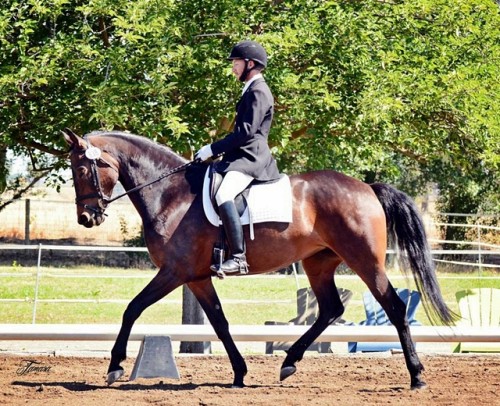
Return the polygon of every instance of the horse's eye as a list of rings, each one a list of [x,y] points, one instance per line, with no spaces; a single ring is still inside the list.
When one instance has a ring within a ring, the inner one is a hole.
[[[79,168],[78,166],[76,173],[77,171],[77,176],[80,178],[84,178],[86,177],[88,173],[88,169],[84,166],[80,166]]]

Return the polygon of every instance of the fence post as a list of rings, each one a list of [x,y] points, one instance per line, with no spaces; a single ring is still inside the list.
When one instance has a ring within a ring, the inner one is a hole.
[[[182,324],[206,324],[206,316],[197,299],[188,287],[185,284],[182,288],[183,295],[182,314]],[[180,353],[210,353],[211,349],[211,342],[188,342],[184,341],[180,343]]]
[[[29,245],[30,241],[30,199],[26,199],[25,202],[25,245]]]
[[[479,275],[482,276],[482,263],[481,244],[481,226],[478,222],[477,224],[478,238],[478,252],[479,270]]]
[[[37,271],[34,299],[33,309],[32,320],[32,324],[36,324],[36,319],[37,305],[38,297],[39,285],[41,270],[41,259],[42,245],[40,242],[38,249]]]

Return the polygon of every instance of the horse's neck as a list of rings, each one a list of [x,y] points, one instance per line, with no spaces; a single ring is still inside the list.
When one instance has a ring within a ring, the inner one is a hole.
[[[144,156],[134,158],[130,158],[120,164],[120,175],[119,179],[126,191],[130,190],[158,179],[161,176],[182,164],[182,160],[176,157],[173,153],[169,156],[162,157],[161,161],[156,162],[152,159],[148,159]],[[130,194],[129,197],[144,222],[150,222],[156,218],[165,209],[165,205],[169,200],[167,195],[171,192],[169,188],[173,180],[172,175],[153,184]]]

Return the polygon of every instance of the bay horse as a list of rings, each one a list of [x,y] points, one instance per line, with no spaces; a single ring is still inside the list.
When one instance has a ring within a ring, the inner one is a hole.
[[[281,367],[280,380],[285,379],[296,372],[296,363],[302,359],[305,351],[330,323],[344,312],[334,281],[335,269],[343,262],[361,278],[386,312],[398,332],[411,380],[411,389],[419,389],[426,385],[422,378],[423,368],[411,337],[404,304],[389,281],[385,271],[385,263],[388,235],[395,240],[406,268],[411,270],[429,316],[450,325],[454,316],[443,300],[434,269],[422,221],[412,200],[405,194],[386,184],[367,184],[332,170],[322,170],[290,176],[293,199],[293,223],[271,223],[254,224],[255,240],[249,239],[246,225],[245,234],[251,275],[278,270],[300,260],[319,304],[318,319],[289,349]],[[111,353],[107,382],[111,384],[121,377],[124,371],[120,364],[126,357],[127,344],[133,324],[145,309],[185,283],[197,299],[226,350],[233,369],[233,387],[243,387],[247,367],[229,332],[229,325],[212,282],[213,274],[210,269],[213,244],[218,237],[218,229],[207,221],[202,205],[202,181],[207,165],[189,162],[168,148],[146,138],[122,132],[94,132],[82,137],[65,128],[63,135],[70,147],[69,155],[76,195],[78,223],[88,228],[101,225],[115,185],[120,181],[143,221],[145,241],[152,261],[160,269],[142,291],[130,302],[123,315],[122,324]]]

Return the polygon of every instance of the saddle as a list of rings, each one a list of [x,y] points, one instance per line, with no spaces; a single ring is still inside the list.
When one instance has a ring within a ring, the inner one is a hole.
[[[253,241],[253,224],[267,222],[279,222],[292,223],[292,195],[290,181],[288,175],[281,175],[279,180],[271,182],[253,182],[241,194],[236,197],[235,202],[237,208],[239,212],[242,225],[250,225],[250,236]],[[215,194],[223,178],[211,165],[206,170],[203,188],[203,206],[205,214],[210,223],[218,228],[221,223],[217,211],[218,209],[215,200]]]
[[[250,239],[254,240],[254,233],[253,224],[265,222],[281,222],[292,223],[292,197],[290,181],[287,175],[282,175],[279,180],[271,182],[253,182],[241,193],[235,199],[235,204],[239,214],[242,225],[249,225]],[[215,195],[223,180],[223,176],[216,171],[211,164],[206,171],[203,186],[203,204],[205,215],[211,224],[219,228],[219,237],[214,245],[212,261],[213,264],[221,264],[225,259],[225,254],[228,252],[225,233],[218,214],[218,208],[215,199]]]

